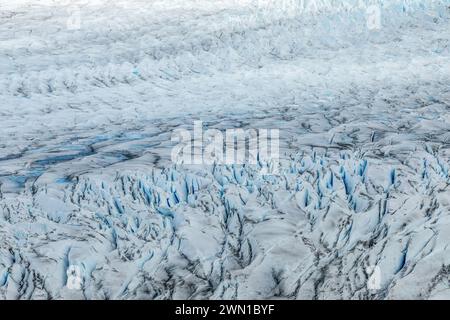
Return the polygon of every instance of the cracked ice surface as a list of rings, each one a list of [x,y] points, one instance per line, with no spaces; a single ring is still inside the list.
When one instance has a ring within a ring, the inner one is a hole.
[[[262,11],[251,1],[129,1],[125,4],[102,1],[22,1],[11,3],[0,1],[0,297],[11,299],[85,298],[89,299],[266,298],[313,299],[450,298],[450,180],[449,176],[450,136],[450,10],[448,1],[359,1],[363,4],[381,3],[381,29],[369,30],[366,25],[366,8],[331,0],[302,2],[310,11],[285,13],[283,9]],[[265,175],[250,166],[174,166],[170,161],[172,130],[192,127],[193,120],[202,120],[208,128],[280,128],[280,175]],[[80,6],[80,29],[67,28],[68,8]],[[68,288],[68,271],[76,266],[82,281],[81,291]],[[369,285],[373,270],[377,270],[376,288]]]

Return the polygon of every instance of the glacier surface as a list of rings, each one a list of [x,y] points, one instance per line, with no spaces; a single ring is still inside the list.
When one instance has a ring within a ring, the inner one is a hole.
[[[403,1],[271,0],[62,1],[0,0],[0,299],[450,299],[450,1]],[[278,175],[262,174],[261,168],[244,165],[175,165],[170,160],[172,131],[181,128],[190,129],[197,119],[209,128],[276,128],[280,130],[280,167]],[[380,25],[371,29],[368,24],[368,8],[379,9]]]

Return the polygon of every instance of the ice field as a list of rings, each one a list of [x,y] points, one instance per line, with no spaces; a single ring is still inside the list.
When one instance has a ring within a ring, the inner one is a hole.
[[[218,0],[114,1],[60,0],[0,1],[0,299],[450,299],[450,0],[358,0]],[[280,134],[279,173],[267,174],[261,169],[264,165],[181,165],[171,162],[174,129],[190,129],[199,119],[206,128],[278,129]]]

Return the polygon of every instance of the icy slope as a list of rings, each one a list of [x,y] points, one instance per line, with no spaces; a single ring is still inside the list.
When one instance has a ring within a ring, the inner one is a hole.
[[[80,28],[68,28],[67,21],[77,2],[25,1],[13,3],[0,2],[0,146],[0,297],[9,299],[74,298],[100,299],[255,298],[327,299],[450,298],[450,207],[449,146],[450,100],[449,3],[445,1],[365,1],[339,5],[337,1],[304,1],[304,10],[293,11],[269,1],[258,6],[252,1],[180,1],[116,3],[106,2],[79,2]],[[247,166],[175,166],[170,162],[171,134],[175,128],[189,128],[199,118],[210,128],[279,128],[282,156],[279,175],[262,175],[260,169]],[[381,4],[381,29],[367,29],[367,5]],[[72,269],[80,276],[81,290],[69,287]]]

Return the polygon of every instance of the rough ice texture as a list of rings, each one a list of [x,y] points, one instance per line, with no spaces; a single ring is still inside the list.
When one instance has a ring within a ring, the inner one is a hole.
[[[4,299],[54,299],[75,298],[98,299],[232,299],[257,298],[320,299],[429,299],[450,298],[450,180],[449,176],[450,138],[450,10],[448,1],[348,1],[304,1],[305,10],[287,12],[272,1],[257,8],[252,1],[128,1],[126,7],[103,1],[81,5],[81,30],[67,29],[68,4],[23,2],[0,2],[0,297]],[[210,128],[280,128],[281,154],[280,175],[263,175],[257,166],[175,166],[170,162],[171,134],[175,128],[189,128],[199,118]],[[365,4],[381,3],[381,29],[368,30]],[[67,269],[75,265],[82,271],[83,285],[80,291],[67,288]],[[380,273],[377,289],[367,285],[374,266]]]

